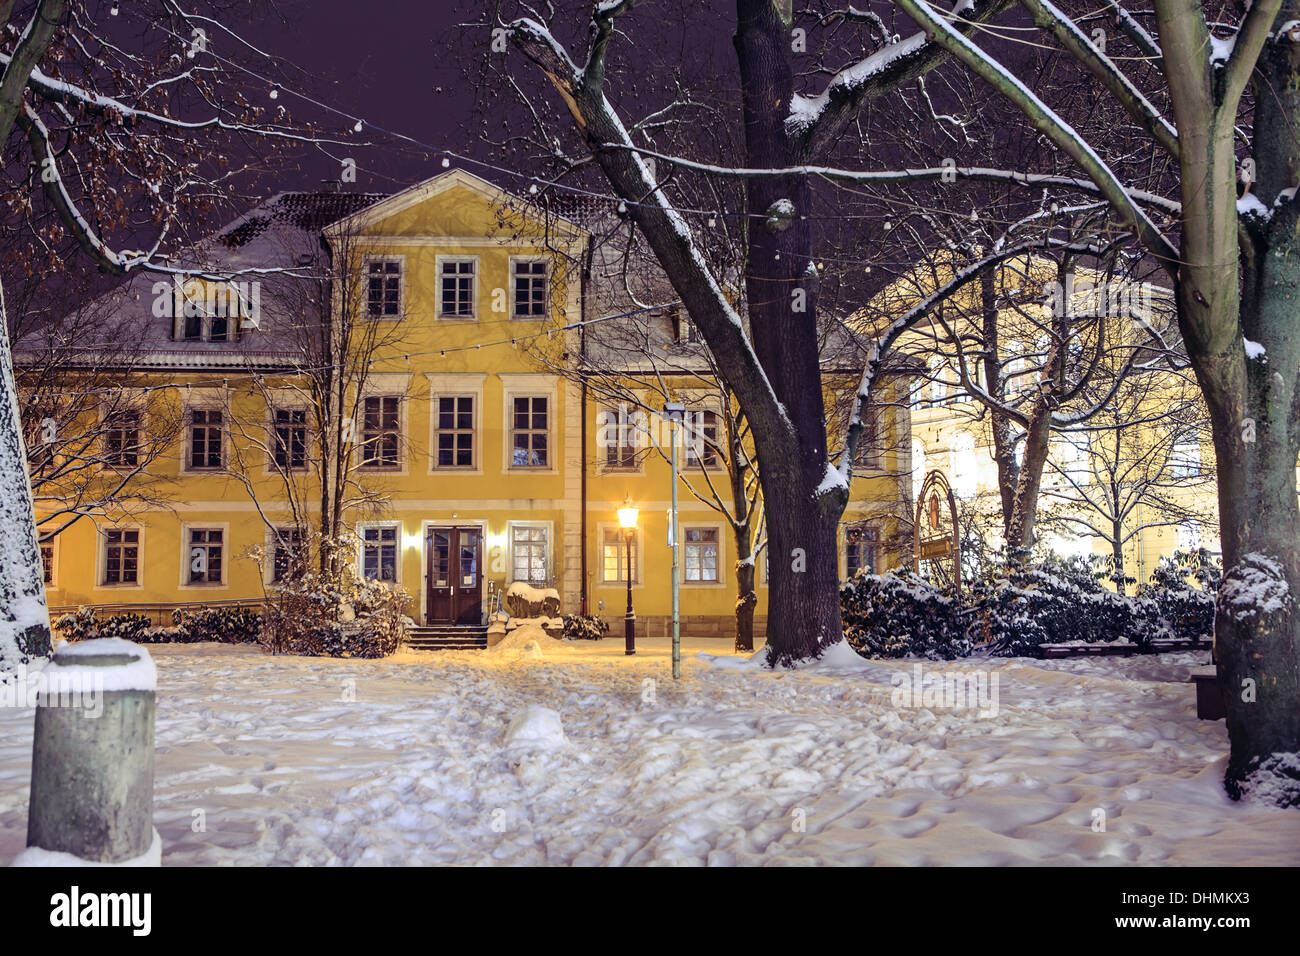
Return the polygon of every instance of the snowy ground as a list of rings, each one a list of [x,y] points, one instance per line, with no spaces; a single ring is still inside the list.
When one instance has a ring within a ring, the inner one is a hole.
[[[665,640],[650,639],[629,662],[618,640],[572,646],[549,641],[538,660],[512,652],[406,653],[380,663],[268,657],[248,648],[204,645],[156,647],[159,689],[155,823],[164,843],[164,865],[281,864],[1288,864],[1300,864],[1300,814],[1232,804],[1220,791],[1225,725],[1196,719],[1188,670],[1203,662],[1204,652],[1054,662],[968,660],[933,666],[935,672],[985,669],[998,677],[998,714],[895,706],[891,676],[911,675],[914,662],[862,662],[839,655],[804,671],[772,673],[729,656],[725,641],[686,640],[682,681],[671,682]],[[25,841],[32,711],[0,708],[0,866],[19,853]],[[558,712],[567,742],[555,744],[542,720],[507,747],[506,728],[531,704]],[[1102,810],[1106,832],[1093,830]]]

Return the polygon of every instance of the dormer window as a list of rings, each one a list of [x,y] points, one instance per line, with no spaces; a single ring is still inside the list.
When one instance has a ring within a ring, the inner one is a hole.
[[[234,284],[190,281],[178,290],[175,302],[174,338],[191,342],[231,342],[239,339],[240,317],[248,314],[240,289]]]

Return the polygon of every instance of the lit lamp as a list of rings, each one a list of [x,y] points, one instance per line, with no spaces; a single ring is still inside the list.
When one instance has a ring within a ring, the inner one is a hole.
[[[633,607],[632,586],[633,577],[632,556],[632,543],[637,524],[639,509],[631,503],[630,498],[625,500],[623,507],[617,509],[620,527],[624,530],[626,549],[627,603],[625,621],[625,655],[635,655],[635,615]]]

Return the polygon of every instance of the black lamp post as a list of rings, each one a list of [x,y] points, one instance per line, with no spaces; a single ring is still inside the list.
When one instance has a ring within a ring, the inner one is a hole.
[[[633,606],[632,585],[633,579],[632,546],[639,510],[627,498],[623,507],[618,509],[619,522],[624,532],[626,544],[627,603],[625,619],[625,655],[632,655],[636,654],[635,643],[635,614]]]

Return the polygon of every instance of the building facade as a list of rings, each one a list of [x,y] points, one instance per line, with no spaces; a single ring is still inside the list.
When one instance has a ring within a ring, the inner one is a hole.
[[[361,573],[405,588],[415,622],[481,624],[512,582],[558,590],[564,612],[622,617],[630,572],[640,635],[668,634],[670,609],[668,429],[656,411],[668,399],[687,406],[679,517],[683,630],[690,635],[734,634],[738,549],[728,512],[713,505],[731,501],[724,393],[702,384],[697,369],[680,364],[655,371],[658,393],[643,388],[645,368],[603,363],[602,381],[626,373],[629,402],[592,383],[592,330],[618,323],[666,337],[666,351],[699,349],[686,322],[671,309],[621,309],[605,294],[590,232],[573,222],[542,214],[478,177],[454,169],[396,195],[283,193],[221,231],[179,266],[237,280],[136,278],[99,302],[117,325],[149,329],[124,365],[111,419],[93,402],[80,412],[97,420],[93,466],[101,484],[148,482],[148,494],[101,497],[81,514],[60,506],[57,495],[37,495],[50,606],[153,607],[260,600],[274,579],[291,571],[303,534],[339,499],[350,540],[345,558]],[[907,418],[888,415],[863,458],[841,534],[842,573],[890,564],[905,496]],[[760,533],[755,528],[757,628],[762,633],[767,574]],[[616,512],[627,500],[640,508],[629,561]],[[166,447],[145,449],[166,424]],[[326,456],[324,438],[340,453]]]

